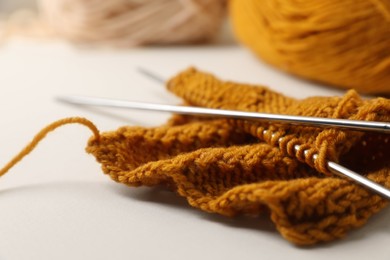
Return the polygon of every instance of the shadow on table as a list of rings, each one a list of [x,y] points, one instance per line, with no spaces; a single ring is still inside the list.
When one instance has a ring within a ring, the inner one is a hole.
[[[162,188],[149,188],[145,187],[137,188],[133,188],[111,182],[104,183],[100,182],[96,183],[92,182],[76,182],[54,182],[21,186],[19,187],[0,189],[0,206],[2,200],[14,196],[23,197],[23,193],[30,195],[33,193],[42,194],[43,197],[48,194],[57,193],[70,193],[79,196],[89,196],[91,191],[99,190],[103,189],[107,192],[112,192],[114,196],[119,196],[126,199],[131,203],[131,200],[141,201],[147,203],[153,203],[168,207],[173,210],[186,211],[195,216],[209,221],[229,227],[252,231],[267,232],[267,235],[278,237],[283,240],[277,231],[274,225],[266,215],[258,217],[249,217],[241,216],[232,218],[205,212],[192,208],[185,199],[172,192]],[[323,249],[341,246],[362,240],[368,240],[373,236],[384,235],[389,235],[390,231],[390,208],[386,208],[371,218],[366,225],[361,228],[352,231],[348,233],[346,238],[342,240],[337,240],[333,243],[326,243],[317,245],[313,247],[302,247],[307,250],[323,248]]]
[[[121,195],[130,198],[150,203],[154,203],[171,207],[181,210],[187,210],[201,218],[214,222],[236,228],[251,229],[251,230],[255,229],[270,232],[277,232],[274,225],[268,217],[269,216],[252,217],[246,216],[228,217],[213,213],[208,213],[191,207],[184,197],[181,197],[175,193],[167,190],[161,187],[147,188],[140,188],[122,187],[116,190]]]
[[[280,236],[274,225],[267,214],[257,217],[238,216],[233,218],[205,212],[192,208],[188,203],[185,198],[179,196],[173,192],[167,190],[160,187],[150,188],[135,188],[121,187],[115,189],[119,194],[128,198],[142,201],[150,203],[155,203],[182,210],[190,210],[199,217],[209,221],[235,228],[257,230],[263,232],[267,232],[267,236],[273,232],[276,236]],[[362,227],[355,230],[351,230],[344,239],[334,241],[334,242],[319,244],[312,247],[301,247],[304,249],[328,248],[329,247],[341,246],[346,243],[350,243],[358,240],[369,239],[370,236],[374,236],[382,233],[389,234],[390,230],[390,208],[386,208],[369,219],[367,224]]]

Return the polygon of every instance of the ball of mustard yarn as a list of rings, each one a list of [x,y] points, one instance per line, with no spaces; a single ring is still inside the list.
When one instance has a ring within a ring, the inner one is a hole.
[[[362,93],[390,94],[390,0],[323,0],[319,1],[305,0],[231,0],[229,7],[233,28],[238,39],[252,50],[265,61],[283,70],[308,79],[322,82],[342,88],[353,88]]]
[[[45,23],[54,35],[79,43],[93,43],[125,47],[153,44],[177,44],[207,41],[216,36],[225,15],[226,7],[226,0],[107,0],[40,0],[40,11]]]

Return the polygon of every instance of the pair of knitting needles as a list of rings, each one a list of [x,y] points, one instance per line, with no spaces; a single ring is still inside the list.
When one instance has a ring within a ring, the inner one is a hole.
[[[132,109],[167,112],[189,115],[206,116],[240,119],[244,120],[261,121],[318,127],[328,127],[347,129],[361,131],[370,131],[390,134],[390,123],[354,120],[335,119],[312,117],[296,116],[276,114],[260,113],[231,110],[215,109],[187,106],[180,106],[130,101],[125,100],[101,98],[84,96],[62,96],[57,99],[63,102],[80,105],[97,106]],[[390,190],[372,181],[367,178],[332,161],[328,161],[327,164],[329,171],[336,175],[350,179],[389,200],[390,200]],[[138,70],[143,74],[164,85],[165,80],[145,69],[139,68]],[[294,149],[297,151],[302,147],[299,145],[295,145]],[[317,159],[318,155],[314,154],[313,160]],[[266,129],[263,134],[267,133]],[[278,140],[280,142],[283,137]]]

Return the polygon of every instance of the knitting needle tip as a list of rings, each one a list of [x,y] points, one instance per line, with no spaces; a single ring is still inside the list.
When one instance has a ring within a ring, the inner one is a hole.
[[[142,74],[148,78],[149,78],[161,84],[165,84],[166,80],[164,80],[161,76],[157,75],[154,73],[142,67],[137,67],[137,71]]]

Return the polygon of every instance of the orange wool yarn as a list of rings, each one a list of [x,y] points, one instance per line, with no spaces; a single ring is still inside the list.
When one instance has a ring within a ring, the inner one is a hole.
[[[390,0],[324,0],[320,1],[270,0],[230,0],[230,14],[235,33],[239,40],[265,61],[283,70],[308,79],[324,82],[342,88],[353,88],[362,93],[390,94]]]
[[[326,165],[326,160],[336,161],[365,175],[370,179],[390,188],[389,135],[377,133],[366,133],[336,129],[321,129],[304,126],[292,126],[235,120],[201,118],[189,116],[174,116],[166,125],[150,128],[124,126],[115,131],[100,133],[92,123],[82,118],[72,118],[53,123],[36,136],[33,141],[0,172],[0,176],[4,174],[25,155],[50,131],[61,125],[69,123],[81,123],[90,128],[94,133],[85,150],[94,155],[101,164],[103,171],[116,181],[131,186],[146,186],[164,185],[186,198],[190,205],[205,211],[230,216],[241,214],[269,214],[282,236],[296,245],[310,245],[342,238],[349,230],[362,226],[369,218],[387,205],[387,201],[356,184],[329,174]],[[342,97],[315,97],[299,100],[287,97],[261,86],[253,86],[222,81],[209,74],[191,68],[168,81],[168,89],[184,99],[190,105],[218,108],[309,116],[390,122],[390,100],[382,98],[363,100],[352,90]],[[311,160],[313,152],[319,155],[315,162]],[[295,151],[293,146],[300,143],[302,149]]]

